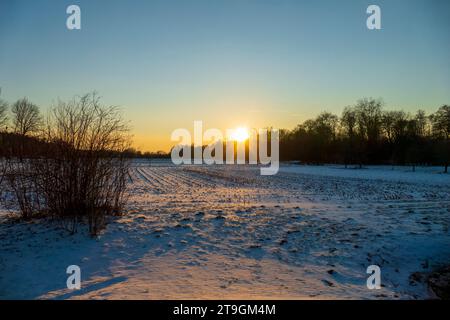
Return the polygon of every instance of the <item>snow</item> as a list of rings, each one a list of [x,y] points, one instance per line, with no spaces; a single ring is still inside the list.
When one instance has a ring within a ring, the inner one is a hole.
[[[37,299],[311,299],[422,299],[431,297],[425,283],[410,278],[414,272],[429,272],[438,267],[450,264],[450,175],[440,174],[442,168],[417,168],[415,173],[406,167],[369,167],[361,170],[332,166],[303,166],[284,164],[276,176],[260,176],[257,166],[173,166],[167,161],[141,161],[134,162],[130,174],[130,198],[125,216],[111,218],[105,231],[97,238],[89,238],[84,231],[71,236],[55,223],[44,219],[27,222],[12,222],[8,217],[11,213],[4,211],[0,219],[0,298]],[[81,291],[66,289],[66,267],[73,264],[80,265],[82,276]],[[366,268],[373,264],[380,265],[382,289],[368,290]]]
[[[391,181],[403,182],[420,183],[438,185],[450,185],[450,175],[443,173],[443,167],[416,167],[415,172],[413,170],[411,166],[365,166],[361,169],[358,167],[350,166],[346,169],[344,165],[321,166],[292,165],[281,167],[281,172],[292,172],[304,174],[350,178],[354,178]]]

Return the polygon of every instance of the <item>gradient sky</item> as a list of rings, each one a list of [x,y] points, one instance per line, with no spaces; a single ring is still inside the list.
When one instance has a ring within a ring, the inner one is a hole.
[[[293,1],[275,0],[225,0],[67,1],[63,0],[41,1],[0,0],[0,83],[2,98],[10,102],[25,96],[45,109],[59,98],[64,99],[95,90],[102,96],[105,103],[121,106],[132,125],[136,146],[143,150],[168,150],[172,144],[170,134],[176,128],[192,128],[194,120],[203,120],[206,128],[230,128],[236,126],[290,128],[324,110],[340,114],[344,107],[365,96],[382,97],[389,108],[402,108],[410,112],[422,108],[430,112],[450,102],[450,0],[343,0]],[[371,4],[380,5],[382,12],[382,31],[371,31],[366,28],[366,7]],[[66,30],[66,7],[71,4],[80,5],[82,15],[82,29],[77,31]]]

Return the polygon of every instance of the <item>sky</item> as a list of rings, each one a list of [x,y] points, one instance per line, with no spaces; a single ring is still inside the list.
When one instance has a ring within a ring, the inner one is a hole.
[[[45,111],[60,99],[64,100],[96,90],[105,104],[120,106],[131,125],[136,147],[144,151],[169,150],[174,143],[170,141],[171,132],[179,127],[193,130],[193,120],[202,120],[204,127],[223,129],[244,126],[258,128],[270,126],[291,129],[303,121],[325,111],[340,114],[344,107],[353,104],[361,97],[383,98],[387,109],[400,108],[412,112],[420,108],[432,113],[441,105],[450,103],[450,0],[319,0],[315,1],[287,0],[89,0],[83,1],[67,0],[0,0],[0,76],[1,98],[10,102],[26,96]],[[68,30],[66,26],[66,7],[76,3],[81,9],[81,30]],[[366,28],[367,8],[371,3],[380,6],[382,30],[370,30]]]

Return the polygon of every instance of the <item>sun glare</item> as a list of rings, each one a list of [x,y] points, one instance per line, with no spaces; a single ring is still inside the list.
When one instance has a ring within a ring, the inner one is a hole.
[[[231,140],[234,140],[238,142],[242,142],[248,139],[249,137],[249,132],[247,128],[245,127],[239,127],[235,129],[234,129],[231,135]]]

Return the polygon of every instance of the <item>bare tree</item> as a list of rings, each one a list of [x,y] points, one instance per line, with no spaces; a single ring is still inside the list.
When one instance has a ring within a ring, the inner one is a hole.
[[[41,123],[41,118],[38,106],[30,102],[29,102],[27,98],[24,98],[17,101],[12,105],[11,110],[13,116],[12,121],[15,133],[22,135],[26,135],[30,133],[35,132],[38,130]]]
[[[357,118],[358,135],[360,138],[360,148],[361,152],[360,163],[361,168],[363,161],[368,160],[372,162],[377,158],[377,151],[381,132],[382,110],[383,103],[381,99],[363,98],[358,101],[355,107]],[[363,154],[364,156],[367,159],[363,159]]]
[[[358,101],[355,107],[357,115],[358,126],[361,133],[368,141],[369,145],[374,143],[378,140],[381,131],[382,111],[383,102],[379,99],[367,98],[363,98]]]
[[[417,124],[417,135],[421,137],[425,137],[429,131],[429,123],[428,118],[424,110],[419,109],[416,113],[414,118]]]
[[[344,156],[345,167],[347,168],[349,161],[351,164],[354,160],[355,151],[356,145],[355,146],[357,133],[356,129],[357,123],[357,115],[355,109],[351,107],[346,107],[343,112],[340,121],[341,126],[344,130],[344,135],[346,136]]]
[[[397,117],[398,111],[386,111],[382,113],[382,118],[381,127],[386,137],[389,144],[393,144],[394,142],[394,129]]]

